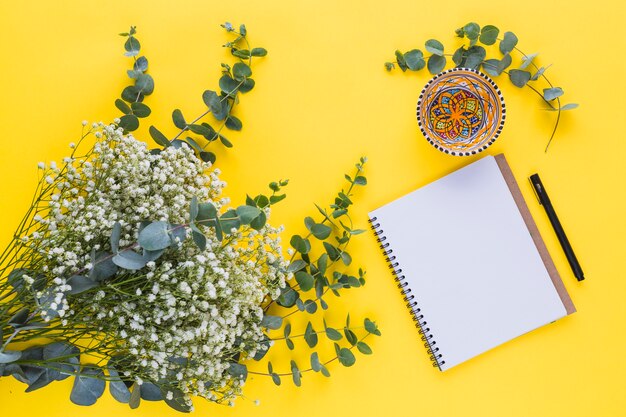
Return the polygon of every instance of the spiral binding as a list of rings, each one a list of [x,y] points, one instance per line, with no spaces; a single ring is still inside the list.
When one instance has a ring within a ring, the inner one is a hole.
[[[377,217],[372,217],[369,221],[375,236],[380,244],[379,246],[383,253],[396,282],[403,296],[404,301],[412,316],[415,326],[418,330],[431,361],[433,362],[433,366],[441,369],[441,365],[445,364],[445,360],[443,360],[443,355],[439,351],[439,347],[436,347],[436,342],[432,333],[431,333],[424,316],[415,299],[415,295],[411,293],[412,291],[408,286],[399,264],[396,260],[396,256],[392,255],[394,250],[390,248],[390,243],[386,241],[387,239],[381,226],[377,221]]]

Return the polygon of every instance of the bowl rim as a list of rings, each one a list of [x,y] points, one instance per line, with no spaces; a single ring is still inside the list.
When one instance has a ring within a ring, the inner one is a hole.
[[[494,143],[501,133],[503,128],[506,117],[506,107],[503,95],[496,83],[490,77],[478,70],[464,67],[456,67],[441,72],[433,76],[422,89],[417,102],[416,115],[418,125],[423,135],[432,146],[444,153],[456,156],[468,156],[475,155],[485,150]],[[466,72],[471,72],[482,78],[494,88],[497,93],[500,100],[501,108],[501,116],[499,124],[492,137],[485,143],[478,148],[470,151],[456,151],[445,148],[433,140],[426,131],[420,117],[420,113],[423,97],[429,87],[441,77],[448,74],[459,71]]]

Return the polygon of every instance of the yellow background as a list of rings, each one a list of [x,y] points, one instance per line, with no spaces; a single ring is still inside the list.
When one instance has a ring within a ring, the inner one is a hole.
[[[236,113],[244,122],[243,132],[228,135],[236,146],[230,150],[218,149],[218,164],[229,184],[226,193],[239,203],[246,192],[261,192],[272,179],[289,178],[288,197],[273,213],[272,222],[285,224],[288,235],[303,231],[302,217],[316,214],[313,202],[328,203],[359,156],[367,154],[369,185],[356,193],[355,218],[366,227],[366,212],[476,159],[446,156],[432,148],[420,134],[414,117],[417,94],[429,78],[429,73],[387,73],[382,66],[396,48],[406,51],[433,37],[443,41],[449,51],[459,45],[453,30],[472,20],[515,32],[520,39],[519,47],[527,53],[540,52],[538,63],[551,66],[547,73],[553,82],[565,89],[564,102],[578,102],[582,107],[565,115],[549,153],[543,153],[555,114],[541,110],[542,102],[528,89],[519,90],[503,77],[496,79],[504,93],[509,112],[503,134],[487,153],[505,152],[578,312],[444,373],[432,368],[371,234],[358,237],[351,249],[356,263],[368,268],[368,285],[333,301],[326,320],[340,326],[348,310],[355,321],[367,316],[378,321],[384,336],[371,341],[374,356],[357,355],[357,365],[348,369],[332,363],[330,380],[316,374],[305,374],[301,389],[285,380],[279,388],[263,377],[251,378],[235,409],[196,401],[196,415],[231,416],[393,415],[430,416],[617,416],[626,414],[626,286],[624,164],[624,96],[626,6],[620,1],[410,1],[107,1],[12,2],[0,1],[0,52],[4,61],[0,70],[0,183],[1,241],[5,245],[27,205],[36,181],[36,163],[41,160],[59,160],[68,153],[67,144],[79,137],[82,119],[111,121],[118,113],[112,104],[128,81],[125,72],[131,61],[123,56],[121,32],[135,25],[157,87],[148,101],[154,113],[137,135],[147,140],[146,128],[151,122],[172,134],[171,111],[177,107],[190,116],[202,112],[201,91],[217,88],[221,61],[231,59],[220,46],[227,38],[218,24],[224,21],[246,22],[253,45],[266,47],[270,54],[253,67],[256,89],[243,97]],[[62,416],[85,413],[95,416],[164,416],[177,414],[163,404],[144,404],[134,412],[105,394],[96,406],[84,410],[69,403],[70,379],[30,394],[23,394],[24,386],[11,378],[0,379],[0,411],[3,415]],[[577,284],[541,207],[535,201],[525,177],[539,170],[588,278]],[[280,346],[273,354],[277,370],[287,370],[292,353]],[[308,349],[295,358],[305,363]],[[295,321],[294,328],[304,328],[305,321]]]

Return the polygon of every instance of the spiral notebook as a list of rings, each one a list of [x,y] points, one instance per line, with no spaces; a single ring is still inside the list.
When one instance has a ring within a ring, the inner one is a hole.
[[[575,308],[550,257],[504,156],[500,155],[483,158],[444,177],[371,212],[369,218],[387,260],[434,365],[444,371],[525,333],[575,312]]]

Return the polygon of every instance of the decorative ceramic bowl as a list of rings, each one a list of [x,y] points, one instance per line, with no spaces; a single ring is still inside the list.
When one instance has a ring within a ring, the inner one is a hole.
[[[495,141],[503,128],[506,112],[504,100],[500,91],[494,82],[486,75],[476,70],[460,68],[455,68],[443,72],[433,77],[425,86],[419,96],[417,107],[417,118],[419,127],[426,138],[434,147],[447,154],[462,156],[473,155],[483,151]]]

